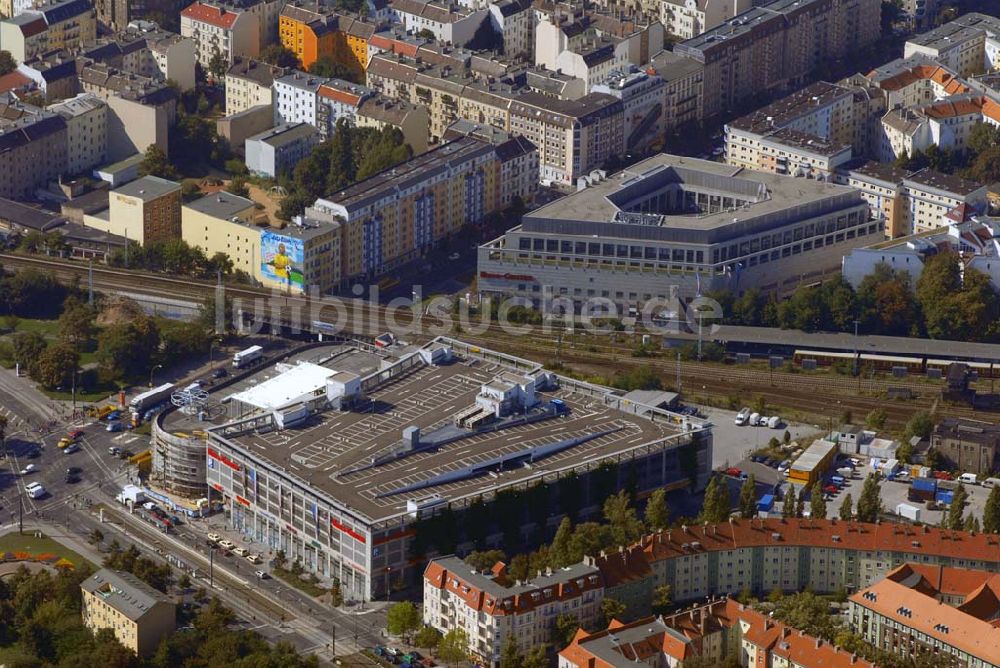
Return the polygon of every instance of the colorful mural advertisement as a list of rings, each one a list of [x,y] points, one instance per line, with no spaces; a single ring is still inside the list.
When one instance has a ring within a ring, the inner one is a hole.
[[[304,257],[303,241],[265,229],[261,234],[261,253],[262,265],[261,269],[263,277],[280,285],[304,290],[305,286],[303,275]]]

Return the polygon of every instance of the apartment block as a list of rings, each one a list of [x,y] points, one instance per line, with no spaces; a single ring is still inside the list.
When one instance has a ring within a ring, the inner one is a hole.
[[[857,156],[869,153],[872,128],[877,126],[885,110],[884,97],[861,86],[816,82],[788,96],[732,121],[725,126],[726,162],[731,165],[775,173],[826,179],[831,178],[835,170]]]
[[[318,88],[316,101],[317,105],[316,126],[323,139],[331,137],[334,133],[338,121],[343,119],[351,125],[355,124],[355,118],[362,103],[375,95],[374,91],[366,87],[337,79],[330,79]]]
[[[512,135],[521,135],[531,141],[539,150],[540,178],[542,183],[575,184],[577,179],[602,166],[609,158],[623,154],[625,142],[622,101],[610,95],[592,93],[577,100],[553,100],[539,93],[525,92],[511,99],[509,129]]]
[[[527,0],[501,0],[488,4],[489,19],[492,25],[494,32],[503,36],[503,54],[509,57],[524,56],[530,59],[533,58],[535,17],[531,2]]]
[[[682,667],[697,657],[712,660],[734,659],[742,666],[785,668],[874,668],[873,664],[820,639],[776,621],[767,615],[730,598],[725,598],[694,605],[669,616],[648,617],[626,624],[613,620],[607,629],[594,632],[580,630],[569,645],[559,652],[559,668],[627,668],[635,665],[637,655],[650,665]]]
[[[662,147],[665,128],[666,86],[663,80],[656,74],[640,70],[634,66],[622,71],[613,71],[604,82],[593,87],[593,92],[609,95],[621,100],[625,135],[625,150],[639,152],[647,150],[654,146]]]
[[[968,221],[976,214],[985,212],[987,207],[987,186],[953,175],[947,175],[928,168],[915,171],[904,170],[889,164],[870,162],[842,170],[836,176],[836,181],[858,189],[868,202],[873,216],[884,218],[886,238],[902,237]]]
[[[747,100],[764,95],[772,95],[802,85],[817,66],[859,50],[876,41],[880,33],[880,3],[875,0],[777,0],[744,12],[699,36],[674,45],[675,53],[695,60],[704,65],[704,116],[711,117],[736,110]]]
[[[936,426],[931,435],[931,446],[958,470],[975,473],[981,476],[988,477],[1000,468],[1000,427],[988,422],[958,418],[944,418]]]
[[[853,250],[843,257],[842,277],[855,288],[880,265],[885,265],[898,272],[905,272],[914,290],[928,259],[946,249],[962,254],[963,267],[977,270],[988,276],[994,289],[1000,289],[1000,222],[994,219],[973,216],[971,220],[949,223],[932,231],[901,237],[870,246]],[[948,446],[954,461],[963,461],[970,465],[964,470],[990,472],[993,460],[986,446],[976,447],[977,430],[974,423],[969,430],[970,441],[959,446],[955,444]]]
[[[693,38],[752,8],[754,4],[748,0],[659,0],[659,17],[667,32],[684,40]]]
[[[66,172],[71,175],[88,174],[91,168],[105,163],[107,157],[108,135],[108,104],[92,93],[82,93],[73,98],[50,106],[48,110],[61,116],[66,123],[67,131]]]
[[[227,72],[225,81],[226,97],[226,115],[236,114],[261,105],[272,106],[272,89],[274,80],[288,74],[287,70],[252,59],[244,59],[233,65]]]
[[[928,659],[936,666],[952,668],[980,668],[1000,665],[1000,633],[994,621],[1000,616],[1000,579],[995,572],[926,564],[904,564],[886,574],[886,578],[850,596],[850,625],[861,637],[879,649],[904,658]]]
[[[252,58],[259,54],[261,46],[261,16],[242,7],[195,2],[181,12],[181,35],[194,40],[197,59],[203,68],[208,69],[213,57],[217,54],[230,66],[239,58]]]
[[[408,0],[394,0],[389,6],[390,15],[395,23],[399,23],[407,32],[418,33],[425,30],[433,34],[435,39],[440,42],[463,46],[471,42],[477,31],[488,19],[487,9],[472,9],[454,4],[440,4],[434,1]]]
[[[284,227],[258,226],[254,201],[221,191],[184,204],[182,208],[182,236],[187,243],[201,248],[208,256],[221,252],[232,258],[235,268],[245,272],[268,287],[302,293],[313,287],[325,294],[336,286],[340,273],[339,224],[300,217]],[[274,262],[277,255],[284,257],[284,264]]]
[[[1000,124],[1000,104],[987,96],[972,93],[955,95],[913,107],[892,109],[882,118],[882,132],[881,159],[888,163],[904,154],[911,155],[925,151],[932,145],[957,151],[964,151],[971,131],[978,123]]]
[[[405,101],[376,95],[363,100],[359,105],[354,120],[356,127],[369,127],[379,130],[388,127],[395,128],[401,132],[404,143],[410,145],[415,155],[428,150],[429,122],[427,107],[418,105]]]
[[[319,88],[327,83],[328,79],[299,71],[295,71],[274,80],[272,87],[272,94],[274,118],[275,125],[287,123],[305,123],[319,128]]]
[[[143,245],[181,238],[181,185],[177,183],[153,176],[145,176],[111,191],[109,195],[109,208],[105,211],[84,215],[84,225],[120,236]]]
[[[18,63],[50,51],[63,49],[74,50],[96,39],[97,33],[96,11],[88,0],[51,0],[38,4],[18,15],[0,22],[0,47],[10,52]]]
[[[904,46],[904,59],[916,55],[924,55],[958,74],[961,78],[994,70],[1000,62],[998,58],[1000,52],[1000,19],[980,13],[971,12],[943,25],[909,39]]]
[[[9,94],[1,94],[0,99],[0,198],[18,199],[30,197],[36,189],[46,187],[50,181],[56,180],[66,171],[68,143],[66,121],[59,115],[21,102]]]
[[[453,629],[462,629],[468,634],[470,651],[487,666],[494,668],[499,665],[501,648],[513,638],[523,656],[533,648],[550,641],[558,616],[573,615],[581,626],[591,626],[600,619],[604,584],[596,567],[580,564],[540,573],[525,582],[511,580],[503,562],[499,562],[488,572],[478,572],[456,556],[431,560],[424,573],[423,619],[425,623],[445,633]]]
[[[364,77],[369,55],[368,41],[378,28],[378,23],[372,23],[340,14],[321,4],[297,2],[284,4],[279,19],[279,37],[281,44],[293,52],[299,59],[302,69],[307,70],[319,58],[329,58],[348,69],[360,78]]]
[[[307,215],[318,218],[343,220],[342,257],[343,278],[374,277],[417,257],[433,244],[455,233],[465,225],[478,225],[486,215],[499,209],[502,190],[499,181],[505,157],[492,144],[469,137],[462,137],[415,157],[408,161],[339,192],[317,200]],[[511,193],[526,199],[531,193]]]
[[[84,92],[93,94],[102,99],[108,104],[109,123],[108,134],[108,160],[119,161],[146,150],[149,146],[154,144],[166,152],[169,148],[168,133],[176,117],[176,92],[164,81],[124,72],[100,63],[89,63],[85,61],[78,63],[79,73],[78,77],[80,89]]]
[[[245,144],[246,164],[251,173],[276,178],[281,174],[290,175],[296,164],[307,156],[320,140],[319,134],[313,126],[303,123],[293,123],[280,125],[246,139]]]
[[[701,123],[703,116],[703,91],[704,69],[702,65],[691,59],[680,56],[671,51],[663,51],[653,56],[647,68],[651,70],[664,81],[665,91],[664,126],[666,132],[672,132],[685,127],[692,127]]]
[[[141,657],[149,656],[157,650],[161,640],[176,630],[176,604],[169,597],[148,585],[130,573],[102,568],[81,583],[83,625],[94,633],[103,629],[110,629],[121,644]]]

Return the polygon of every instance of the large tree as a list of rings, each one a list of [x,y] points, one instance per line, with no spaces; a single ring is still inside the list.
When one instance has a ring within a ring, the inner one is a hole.
[[[840,507],[839,514],[840,519],[845,520],[849,520],[853,518],[853,505],[851,493],[845,495]]]
[[[17,63],[9,51],[4,50],[0,50],[0,76],[6,75],[14,71],[17,67]]]
[[[878,479],[874,474],[869,474],[864,482],[860,496],[857,503],[856,516],[859,521],[866,522],[875,522],[878,518],[882,510]]]
[[[461,628],[453,628],[446,633],[438,644],[437,653],[437,657],[443,662],[448,665],[461,663],[467,659],[469,654],[469,637],[465,630]]]
[[[298,68],[300,64],[298,59],[294,52],[278,42],[264,47],[260,52],[260,60],[274,66],[286,68]]]
[[[390,634],[407,638],[421,627],[421,617],[420,612],[415,604],[408,601],[404,601],[392,605],[387,612],[387,630]]]
[[[647,501],[644,516],[645,525],[647,530],[653,532],[665,529],[670,526],[670,510],[666,500],[666,490],[662,488],[658,488],[652,492]]]
[[[756,488],[755,477],[751,474],[744,482],[740,491],[739,504],[740,516],[745,519],[755,517],[757,509]]]
[[[822,487],[820,482],[816,482],[812,488],[810,498],[810,519],[826,519],[827,513],[827,506]]]
[[[642,523],[632,505],[628,494],[624,489],[607,498],[604,504],[603,511],[604,517],[608,524],[615,545],[624,546],[636,541],[642,535],[644,528]]]
[[[157,328],[152,319],[146,316],[138,316],[127,322],[114,324],[107,327],[98,335],[96,356],[100,371],[106,379],[120,381],[141,378],[150,372],[153,355],[159,344],[159,336]]]
[[[42,353],[38,359],[33,372],[33,376],[40,384],[49,389],[53,389],[60,386],[67,387],[73,383],[73,376],[79,364],[79,354],[73,346],[62,341],[49,346]]]
[[[150,144],[146,150],[138,169],[140,176],[155,176],[169,180],[176,179],[178,175],[176,170],[164,151],[160,147],[155,144]]]
[[[982,527],[984,532],[993,534],[1000,533],[1000,487],[993,487],[990,492],[983,511],[983,516]]]

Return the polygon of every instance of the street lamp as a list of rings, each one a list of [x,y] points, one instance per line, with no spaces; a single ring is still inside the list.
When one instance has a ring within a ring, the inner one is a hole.
[[[153,386],[153,376],[156,370],[164,368],[162,364],[157,364],[151,368],[149,376],[149,382],[148,384],[151,389]]]

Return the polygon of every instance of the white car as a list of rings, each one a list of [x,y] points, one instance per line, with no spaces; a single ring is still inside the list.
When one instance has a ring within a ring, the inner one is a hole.
[[[269,577],[269,575],[265,572],[261,570],[256,570],[255,573],[256,577],[261,580],[270,578]]]
[[[220,535],[216,533],[208,533],[207,538],[210,542],[214,543],[218,543],[222,539]]]
[[[780,428],[781,420],[780,416],[771,416],[767,422],[767,427],[772,429],[776,429]]]
[[[226,550],[231,550],[236,546],[233,542],[227,539],[219,541],[218,546]]]
[[[746,425],[751,413],[749,408],[742,408],[736,416],[734,421],[735,425],[740,426]]]
[[[759,413],[753,412],[750,416],[748,420],[748,425],[754,427],[758,426],[760,423],[760,419],[761,417]]]
[[[25,468],[20,471],[20,475],[27,475],[36,471],[37,469],[34,464],[28,464]]]
[[[241,546],[239,547],[235,547],[232,551],[239,556],[245,557],[249,554],[249,550]]]

